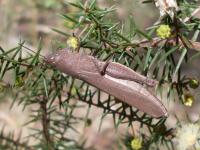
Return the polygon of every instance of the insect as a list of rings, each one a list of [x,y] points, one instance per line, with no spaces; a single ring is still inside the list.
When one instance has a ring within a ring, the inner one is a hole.
[[[93,56],[71,51],[67,49],[63,49],[55,53],[51,54],[46,57],[45,62],[53,66],[62,72],[84,81],[105,92],[130,105],[135,107],[140,110],[155,118],[166,117],[168,114],[166,109],[159,99],[153,95],[146,89],[140,84],[145,84],[149,86],[155,86],[157,83],[157,81],[148,78],[119,63],[112,62],[106,61],[108,62],[101,61],[94,57]]]

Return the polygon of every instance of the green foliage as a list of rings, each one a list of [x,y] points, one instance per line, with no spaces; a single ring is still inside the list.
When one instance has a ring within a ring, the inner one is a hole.
[[[53,0],[47,0],[39,1],[41,0],[37,0],[35,1],[37,6],[47,9],[53,9],[61,7],[61,3],[59,1]]]
[[[73,139],[67,134],[70,130],[78,134],[78,132],[74,126],[83,121],[87,126],[93,123],[88,117],[88,113],[83,117],[77,117],[73,112],[82,108],[78,102],[81,101],[88,104],[89,109],[93,106],[101,108],[103,112],[101,119],[100,130],[104,117],[111,114],[116,128],[121,124],[127,124],[129,128],[133,126],[133,122],[137,121],[141,128],[146,128],[149,134],[142,134],[144,149],[149,149],[155,145],[159,150],[159,145],[173,150],[172,139],[167,137],[172,129],[167,129],[165,125],[165,119],[154,119],[136,109],[118,101],[113,97],[108,95],[106,98],[102,99],[100,90],[96,89],[84,82],[63,74],[56,69],[42,62],[44,58],[41,54],[42,47],[40,42],[37,52],[25,47],[25,42],[20,42],[18,46],[12,49],[6,51],[0,47],[0,69],[1,89],[10,88],[14,97],[13,103],[17,103],[25,108],[29,106],[35,106],[30,117],[30,121],[26,123],[40,122],[42,127],[38,129],[32,129],[36,132],[27,138],[36,138],[39,142],[33,146],[27,142],[21,143],[21,140],[14,140],[12,135],[7,136],[2,132],[0,138],[1,148],[11,149],[13,144],[19,149],[76,149],[87,149],[84,141],[80,143],[77,139]],[[159,86],[157,90],[162,97],[164,89],[168,89],[167,94],[168,98],[172,97],[177,101],[183,101],[183,95],[190,90],[191,83],[187,81],[191,78],[185,76],[182,72],[182,67],[184,63],[188,63],[188,57],[195,59],[199,51],[191,56],[189,52],[194,48],[188,36],[195,31],[193,39],[197,39],[199,32],[199,24],[200,20],[192,17],[189,22],[183,22],[179,17],[190,16],[194,5],[190,5],[187,1],[179,1],[182,11],[176,15],[174,20],[167,16],[161,21],[161,24],[167,24],[171,26],[173,36],[168,39],[155,39],[154,34],[157,27],[155,26],[144,32],[139,29],[134,19],[130,17],[128,22],[130,26],[125,32],[120,23],[115,23],[107,17],[116,9],[113,7],[102,9],[97,6],[95,0],[91,0],[87,6],[80,2],[67,4],[79,9],[76,13],[64,14],[61,16],[66,20],[74,23],[73,29],[77,31],[73,34],[80,40],[80,50],[85,50],[92,55],[104,61],[111,57],[113,61],[123,64],[137,71],[144,75],[147,75],[160,81]],[[4,80],[5,76],[11,72],[14,76],[15,81],[8,86]],[[56,29],[53,30],[67,37],[73,36],[72,35]],[[50,7],[54,5],[54,1],[45,1],[45,7]],[[22,56],[22,50],[27,56]],[[124,141],[130,141],[130,139]]]

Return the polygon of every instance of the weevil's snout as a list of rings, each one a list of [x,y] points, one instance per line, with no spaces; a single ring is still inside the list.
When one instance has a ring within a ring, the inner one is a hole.
[[[55,54],[51,54],[46,57],[44,61],[46,64],[55,65],[56,63],[59,59],[59,55],[57,53]]]

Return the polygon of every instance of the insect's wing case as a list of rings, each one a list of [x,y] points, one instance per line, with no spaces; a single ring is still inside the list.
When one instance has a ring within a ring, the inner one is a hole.
[[[88,72],[84,72],[84,76],[83,74],[82,79],[83,80],[94,86],[111,95],[128,104],[135,107],[144,112],[156,118],[165,117],[168,115],[166,109],[159,99],[153,95],[141,85],[137,83],[130,81],[123,80],[110,77],[111,76],[103,76],[96,74],[95,74]]]

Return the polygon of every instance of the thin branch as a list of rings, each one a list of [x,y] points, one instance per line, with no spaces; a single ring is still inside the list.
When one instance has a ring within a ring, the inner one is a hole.
[[[52,141],[50,136],[49,129],[50,127],[48,114],[47,109],[47,103],[48,101],[46,97],[42,96],[39,100],[40,100],[40,106],[42,110],[42,121],[43,135],[45,139],[47,147],[51,150],[52,148]]]
[[[131,44],[128,46],[139,47],[143,48],[150,47],[156,47],[165,43],[166,42],[170,43],[174,45],[175,45],[175,40],[174,38],[168,39],[164,39],[158,38],[156,37],[155,39],[154,37],[152,41],[147,40],[135,41],[134,41],[135,43],[131,45]],[[200,51],[200,42],[196,42],[191,40],[188,41],[192,44],[193,47],[189,47],[192,49],[198,51]],[[181,44],[181,46],[185,46],[184,45],[179,38],[179,44]]]

